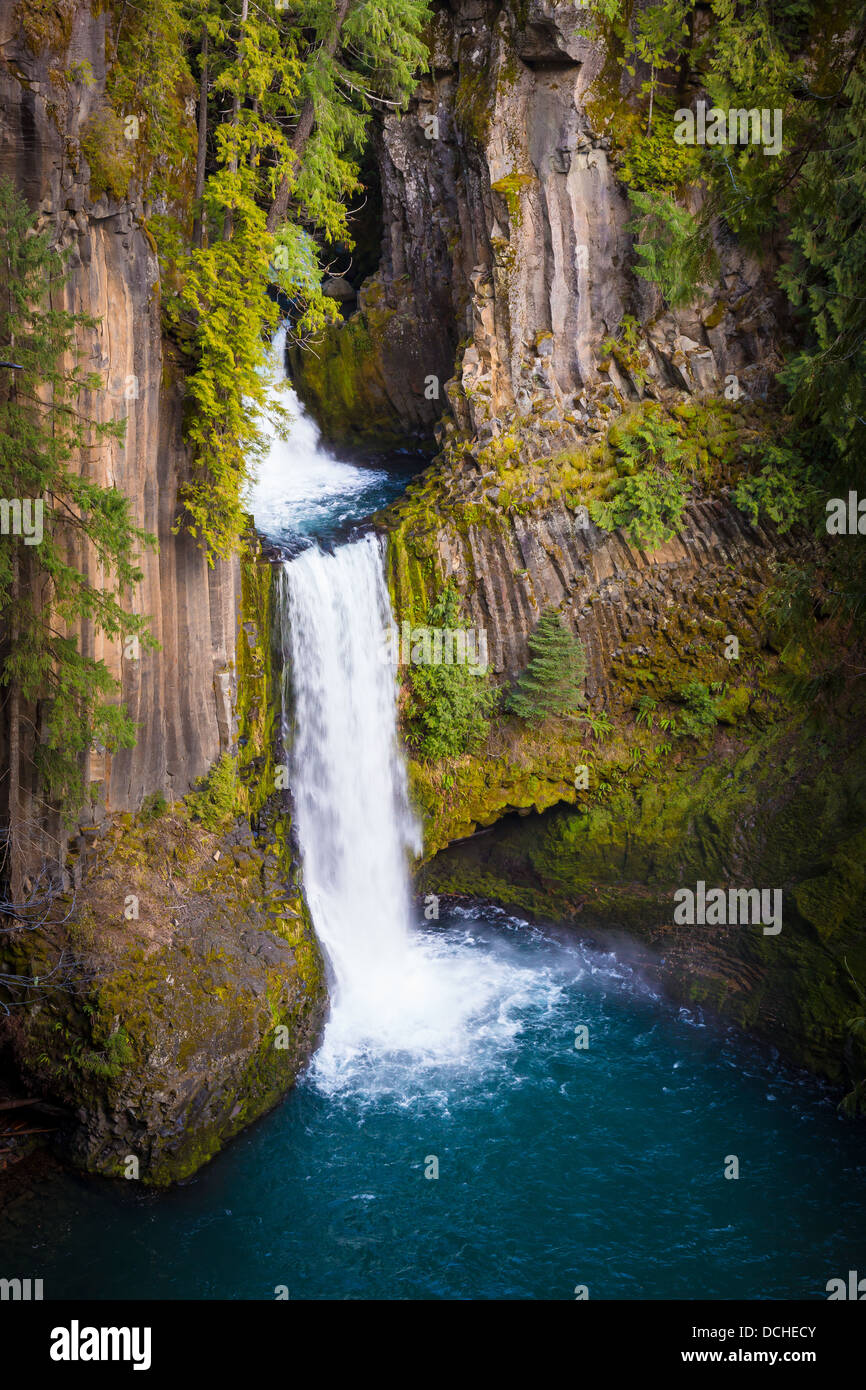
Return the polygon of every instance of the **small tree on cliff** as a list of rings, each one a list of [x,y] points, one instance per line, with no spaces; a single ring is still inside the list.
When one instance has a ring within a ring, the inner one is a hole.
[[[529,638],[530,661],[507,698],[506,708],[531,723],[539,723],[548,717],[566,714],[585,702],[582,689],[586,673],[586,661],[583,644],[566,629],[557,610],[551,607],[543,611],[536,629]]]
[[[8,180],[0,180],[0,347],[21,369],[0,368],[0,688],[7,769],[2,792],[5,814],[5,866],[0,866],[14,902],[19,903],[31,818],[50,808],[72,813],[84,803],[81,756],[96,739],[109,748],[134,744],[134,725],[116,699],[118,683],[103,662],[87,652],[95,635],[149,642],[146,619],[127,610],[130,589],[141,579],[135,550],[156,540],[132,523],[129,500],[114,487],[103,486],[87,476],[92,455],[124,432],[124,421],[98,422],[87,415],[87,393],[102,388],[102,378],[77,366],[76,332],[95,326],[95,320],[57,308],[66,274],[62,256],[50,245],[50,232],[37,232],[27,207]]]

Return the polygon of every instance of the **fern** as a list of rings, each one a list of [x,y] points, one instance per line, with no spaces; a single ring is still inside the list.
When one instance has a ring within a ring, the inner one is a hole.
[[[639,259],[636,274],[658,285],[670,308],[683,307],[695,298],[701,286],[713,279],[718,270],[717,258],[712,247],[708,228],[678,206],[664,193],[633,189],[630,195],[639,215],[628,224],[628,229],[637,235],[635,251]]]

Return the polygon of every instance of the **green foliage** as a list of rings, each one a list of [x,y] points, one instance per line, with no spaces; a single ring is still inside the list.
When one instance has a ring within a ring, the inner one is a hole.
[[[111,108],[100,117],[112,132],[112,144],[120,156],[125,149],[123,165],[130,168],[153,202],[188,200],[195,163],[195,112],[186,105],[196,92],[186,47],[189,30],[202,7],[197,0],[138,0],[134,6],[115,0],[116,18],[108,28],[106,94]],[[101,170],[104,157],[97,148],[86,156],[91,164],[91,192],[95,195],[93,181],[94,170]],[[123,121],[132,116],[138,123],[134,140],[123,138]],[[119,125],[121,137],[119,145],[116,132]],[[115,189],[121,182],[115,174]]]
[[[24,537],[5,536],[0,547],[0,607],[6,632],[2,681],[14,698],[38,708],[39,732],[34,754],[46,798],[69,816],[85,801],[80,757],[95,741],[110,749],[131,746],[135,740],[134,726],[116,699],[119,683],[104,664],[80,648],[75,632],[82,623],[111,640],[137,639],[153,646],[146,617],[128,611],[128,597],[142,577],[136,557],[140,546],[155,546],[155,539],[134,524],[128,499],[113,487],[100,486],[88,477],[89,460],[113,439],[123,438],[123,422],[97,423],[81,410],[82,393],[100,389],[102,379],[82,367],[75,332],[96,327],[94,320],[50,307],[61,300],[66,271],[61,255],[51,247],[49,232],[35,233],[28,208],[7,180],[0,183],[0,341],[24,370],[0,379],[0,497],[41,500],[44,511],[42,543],[27,544]]]
[[[779,279],[799,322],[800,342],[781,374],[797,424],[812,432],[811,458],[850,477],[866,446],[866,300],[862,293],[866,262],[866,20],[858,0],[780,0],[746,6],[727,0],[699,6],[698,0],[656,0],[634,11],[629,4],[606,0],[593,6],[594,20],[619,65],[633,76],[639,59],[651,72],[639,95],[644,122],[613,112],[622,130],[621,174],[629,182],[638,215],[631,226],[637,234],[638,274],[659,285],[670,307],[686,304],[715,272],[708,232],[712,221],[759,253],[774,241],[780,253]],[[729,109],[780,111],[783,139],[780,152],[768,155],[760,145],[669,146],[688,158],[699,157],[700,169],[684,177],[704,181],[707,193],[699,221],[670,201],[678,178],[650,137],[665,130],[673,92],[681,105],[684,91],[705,89],[709,105]],[[762,503],[782,512],[784,481],[769,472],[759,486],[745,486],[740,495],[747,511]]]
[[[410,744],[424,758],[435,760],[471,752],[483,742],[489,731],[489,717],[498,703],[498,694],[487,674],[473,674],[469,664],[465,663],[412,665],[409,676],[409,698],[407,708]],[[459,630],[460,595],[450,579],[428,610],[427,623],[429,627],[454,631]]]
[[[599,741],[603,741],[611,736],[614,730],[613,722],[605,711],[595,713],[591,710],[586,710],[578,716],[580,721],[587,724],[594,738]]]
[[[608,435],[608,441],[613,449],[618,473],[622,475],[632,475],[646,468],[669,468],[680,463],[682,456],[682,434],[680,426],[672,419],[666,416],[656,403],[649,402],[642,409],[625,415],[613,425]]]
[[[251,200],[235,201],[233,239],[194,249],[179,263],[184,273],[182,288],[168,306],[168,322],[191,326],[195,364],[186,381],[190,407],[186,432],[193,451],[194,473],[181,489],[185,525],[204,547],[211,563],[232,553],[245,526],[244,487],[266,445],[259,422],[268,397],[262,330],[276,325],[277,307],[267,294],[274,240],[265,231],[265,215]],[[208,202],[210,209],[220,206],[219,198]],[[274,422],[284,427],[284,415]]]
[[[207,830],[216,833],[239,814],[239,785],[236,761],[227,753],[223,753],[205,777],[199,780],[194,790],[187,795],[186,804],[194,818],[200,821]]]
[[[679,695],[685,707],[680,719],[679,731],[687,736],[698,738],[703,736],[716,725],[718,719],[716,702],[707,686],[698,680],[693,680],[683,687]]]
[[[843,97],[824,111],[822,139],[805,155],[794,194],[790,233],[792,252],[778,276],[803,327],[804,342],[781,373],[799,422],[819,422],[844,470],[860,462],[866,447],[866,305],[863,289],[866,278],[866,77],[862,63],[850,72]]]
[[[671,538],[682,515],[687,498],[687,488],[679,477],[661,472],[647,471],[636,476],[623,479],[612,485],[616,490],[610,499],[594,499],[590,504],[590,512],[593,519],[601,528],[611,531],[622,526],[636,544],[654,549]]]
[[[90,196],[95,200],[107,194],[114,199],[121,199],[126,196],[134,168],[134,162],[130,144],[124,137],[123,124],[114,111],[107,109],[92,116],[82,129],[80,143],[81,153],[88,162],[90,170]]]
[[[635,268],[637,275],[658,285],[668,305],[674,309],[688,304],[695,296],[698,287],[709,282],[717,274],[718,262],[711,243],[708,226],[677,205],[666,193],[635,190],[630,195],[639,215],[629,223],[629,230],[636,234],[635,252],[640,261]]]
[[[586,674],[586,658],[582,643],[565,626],[556,608],[546,608],[541,615],[537,626],[529,638],[530,660],[508,696],[506,708],[532,724],[539,723],[548,717],[571,713],[585,703],[582,687]]]
[[[658,701],[646,694],[642,694],[638,702],[636,721],[637,724],[644,723],[651,729],[654,723],[656,710]]]
[[[610,354],[631,377],[639,388],[643,386],[647,378],[647,372],[642,362],[640,353],[641,325],[634,316],[626,314],[621,321],[615,334],[602,343],[602,351],[606,354]]]
[[[168,803],[162,791],[155,791],[144,798],[139,815],[145,823],[150,823],[160,818],[168,809]]]
[[[67,45],[71,36],[76,0],[19,0],[14,11],[15,24],[20,26],[28,44],[34,53],[39,54],[45,49],[59,49]]]
[[[361,190],[359,170],[370,110],[379,103],[404,108],[427,52],[421,32],[429,16],[426,0],[353,0],[343,12],[324,0],[297,0],[289,7],[267,0],[243,5],[221,0],[142,0],[134,6],[115,0],[109,34],[108,114],[99,118],[113,137],[100,151],[95,132],[86,138],[95,183],[119,195],[131,161],[115,138],[120,117],[137,116],[141,134],[132,144],[135,176],[158,213],[149,222],[161,256],[165,326],[187,356],[187,437],[193,457],[192,475],[182,490],[179,524],[188,527],[212,563],[233,552],[244,527],[244,493],[264,446],[265,346],[278,312],[270,291],[278,287],[293,301],[293,332],[302,339],[339,318],[338,303],[322,295],[322,263],[332,260],[335,246],[352,247],[349,203]],[[208,83],[204,164],[197,161],[197,121],[206,43]],[[199,203],[192,198],[194,181],[204,191]],[[193,215],[202,236],[191,237]],[[277,410],[277,429],[285,425],[285,414]]]
[[[106,1079],[113,1079],[130,1067],[134,1060],[134,1053],[130,1038],[125,1029],[121,1026],[107,1036],[102,1050],[86,1050],[76,1048],[72,1058],[85,1075]]]
[[[761,441],[743,445],[742,457],[753,466],[751,472],[739,480],[734,495],[735,502],[754,525],[762,517],[768,517],[784,533],[813,516],[819,501],[813,467],[790,441]]]
[[[623,416],[608,433],[619,477],[610,485],[608,497],[591,500],[589,507],[592,518],[602,528],[610,531],[622,526],[634,542],[652,549],[670,539],[682,515],[687,500],[688,488],[681,426],[666,416],[654,402]]]
[[[633,121],[621,136],[624,147],[616,165],[617,176],[633,191],[639,190],[671,195],[700,178],[701,168],[701,153],[698,147],[674,141],[674,110],[673,101],[654,103],[652,126],[648,130]]]

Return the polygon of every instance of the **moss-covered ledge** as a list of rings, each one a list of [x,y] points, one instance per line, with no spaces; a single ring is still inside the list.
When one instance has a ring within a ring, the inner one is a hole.
[[[19,943],[21,971],[44,978],[62,951],[75,952],[79,965],[72,990],[35,994],[28,1012],[26,1045],[20,1058],[22,1078],[37,1094],[54,1098],[74,1112],[78,1122],[61,1133],[61,1152],[78,1166],[98,1174],[129,1177],[160,1186],[191,1176],[246,1125],[277,1103],[293,1083],[318,1041],[327,1001],[321,956],[300,892],[288,888],[283,870],[283,837],[273,825],[271,844],[253,837],[243,821],[216,834],[190,819],[181,808],[145,821],[122,817],[105,839],[101,869],[91,874],[66,927]],[[138,919],[123,916],[134,906]]]
[[[817,740],[795,723],[752,738],[696,749],[691,757],[658,759],[647,776],[615,778],[602,793],[540,815],[512,816],[489,832],[452,845],[423,866],[417,882],[422,892],[477,896],[522,910],[539,920],[566,923],[592,939],[613,945],[642,962],[678,1001],[707,1006],[778,1048],[783,1056],[840,1086],[861,1109],[866,1068],[866,1040],[852,1022],[864,1012],[862,991],[866,988],[866,936],[862,924],[866,869],[866,750],[862,737],[862,717],[851,711]],[[779,888],[783,893],[783,925],[779,935],[765,935],[760,926],[690,926],[674,924],[674,891],[702,880],[709,886]]]

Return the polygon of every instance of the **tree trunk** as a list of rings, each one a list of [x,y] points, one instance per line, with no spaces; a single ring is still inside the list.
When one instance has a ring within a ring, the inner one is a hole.
[[[297,126],[291,141],[292,148],[300,161],[305,146],[312,132],[315,118],[314,104],[311,97],[307,97],[302,106]],[[276,196],[268,214],[267,223],[267,230],[272,233],[285,216],[287,211],[290,192],[289,178],[283,177],[278,188]],[[327,55],[332,58],[336,52],[342,28],[352,0],[338,0],[336,7],[333,27],[323,46]]]
[[[192,239],[195,247],[201,247],[203,242],[204,218],[202,203],[205,181],[205,172],[207,137],[208,62],[208,50],[209,40],[206,26],[203,30],[201,68],[201,77],[198,120],[198,139],[194,198],[195,214]]]

